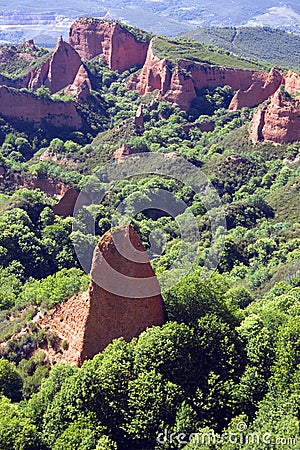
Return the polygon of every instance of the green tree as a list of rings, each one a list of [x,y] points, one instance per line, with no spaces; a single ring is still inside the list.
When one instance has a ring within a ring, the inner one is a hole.
[[[94,450],[99,441],[102,436],[100,435],[105,435],[105,429],[100,424],[95,414],[88,413],[84,415],[79,415],[77,419],[69,425],[67,429],[62,433],[56,441],[53,447],[53,450],[73,450],[77,448],[81,450]]]
[[[203,282],[200,269],[193,275],[188,276],[169,291],[165,293],[164,297],[168,314],[170,320],[174,320],[180,322],[191,323],[196,323],[199,318],[205,316],[206,314],[213,313],[225,319],[233,320],[230,312],[227,308],[223,296],[228,288],[226,280],[222,276],[215,274],[208,276],[204,271],[203,275],[208,277]]]
[[[24,417],[24,413],[22,408],[15,404],[11,404],[7,398],[3,397],[0,400],[0,448],[4,450],[30,450],[45,449],[40,436],[35,426],[28,418]]]
[[[141,372],[136,379],[129,382],[128,389],[128,405],[125,428],[134,449],[135,448],[153,448],[157,441],[157,434],[164,431],[164,429],[174,424],[176,416],[176,411],[182,400],[183,393],[177,385],[165,380],[162,375],[150,370],[149,372]]]
[[[23,382],[21,377],[19,373],[13,364],[1,357],[0,362],[0,393],[4,395],[13,401],[17,401],[21,400],[22,396],[22,390]]]
[[[51,97],[51,93],[50,89],[45,87],[46,86],[41,86],[35,90],[35,95],[40,98],[47,99],[49,99]]]

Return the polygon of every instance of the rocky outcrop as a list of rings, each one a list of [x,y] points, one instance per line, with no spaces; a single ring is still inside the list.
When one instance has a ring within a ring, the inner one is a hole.
[[[300,94],[300,75],[297,73],[290,70],[285,76],[283,82],[285,89],[289,94],[299,96]]]
[[[7,179],[16,186],[21,186],[19,187],[33,190],[38,189],[57,200],[57,203],[52,208],[54,213],[59,216],[64,217],[72,216],[74,211],[75,205],[79,196],[78,191],[61,181],[55,180],[47,176],[39,177],[25,175],[21,175],[17,173],[7,173],[4,167],[0,165],[0,181]]]
[[[131,155],[141,153],[141,150],[132,148],[128,145],[124,143],[116,150],[115,150],[113,155],[115,159],[119,160],[120,161],[124,160],[127,157]]]
[[[288,143],[300,140],[300,100],[286,97],[278,90],[271,98],[270,102],[257,110],[250,125],[250,138],[254,143],[260,141],[270,141],[276,144]]]
[[[15,172],[10,180],[10,181],[15,185],[25,188],[34,190],[35,189],[39,189],[44,192],[48,195],[55,198],[60,199],[63,197],[70,188],[70,186],[66,184],[61,181],[55,180],[47,176],[39,177],[32,176],[26,175],[21,175]]]
[[[129,228],[119,228],[115,233],[107,232],[101,239],[95,250],[92,265],[90,286],[87,293],[78,296],[57,307],[54,313],[42,319],[40,325],[49,327],[57,333],[60,340],[67,340],[68,348],[62,355],[58,355],[59,359],[79,365],[101,351],[114,339],[122,336],[128,341],[137,336],[147,328],[156,325],[162,325],[166,319],[166,314],[157,279],[149,262],[147,255],[137,234],[130,226]]]
[[[77,51],[83,60],[90,60],[97,56],[101,56],[108,64],[109,68],[113,70],[118,70],[121,72],[138,65],[143,65],[145,61],[148,47],[148,42],[139,39],[135,36],[125,27],[118,23],[110,21],[105,21],[100,19],[80,18],[71,26],[69,40],[70,45]]]
[[[231,109],[235,109],[250,105],[254,107],[274,93],[282,81],[282,73],[276,69],[272,69],[270,73],[262,71],[247,70],[221,67],[204,63],[197,63],[185,60],[180,60],[175,65],[165,59],[160,59],[155,53],[155,37],[151,42],[148,49],[146,61],[139,75],[133,75],[127,86],[131,89],[137,89],[142,96],[157,92],[158,97],[171,102],[174,106],[178,106],[185,110],[189,110],[192,100],[197,97],[196,90],[205,87],[214,87],[229,85],[233,91],[239,91],[231,105]]]
[[[275,68],[273,68],[265,78],[263,77],[259,79],[250,85],[250,87],[246,90],[239,89],[235,94],[229,106],[229,110],[236,110],[240,109],[244,107],[254,107],[258,105],[263,102],[276,92],[276,91],[283,82],[283,75],[281,71]]]
[[[53,212],[57,215],[61,217],[65,218],[69,216],[72,216],[74,211],[75,205],[79,195],[78,191],[77,191],[73,188],[69,188],[62,196],[57,204],[53,206]]]
[[[83,101],[87,99],[90,96],[92,87],[91,88],[91,83],[87,72],[83,64],[79,67],[79,69],[73,82],[70,86],[66,87],[64,91],[66,95],[75,95],[78,100]]]
[[[142,105],[141,103],[138,107],[138,108],[135,115],[134,122],[135,130],[137,134],[142,134],[144,131],[144,119]]]
[[[154,39],[152,39],[149,45],[145,62],[143,67],[139,75],[134,74],[131,79],[128,85],[129,89],[136,89],[144,96],[157,91],[163,95],[170,89],[171,81],[171,75],[172,73],[171,64],[164,59],[161,59],[156,56],[153,51]]]
[[[213,120],[209,120],[202,123],[187,123],[182,125],[182,129],[186,132],[188,132],[193,129],[197,129],[201,131],[202,132],[209,132],[213,131],[215,127],[215,123]]]
[[[20,49],[23,50],[29,50],[34,52],[38,50],[37,47],[36,47],[33,39],[29,39],[19,46]]]
[[[4,86],[0,86],[0,114],[1,114],[7,117],[21,119],[33,122],[37,124],[49,124],[56,127],[67,126],[73,129],[80,129],[82,126],[82,120],[75,107],[72,102],[65,102],[53,101],[49,99],[38,98],[34,94],[18,90]]]
[[[82,63],[79,55],[73,47],[67,43],[63,41],[61,35],[56,45],[49,57],[42,63],[36,67],[25,76],[18,79],[10,79],[0,76],[0,84],[16,88],[27,88],[33,91],[42,86],[49,88],[52,94],[65,89],[65,93],[73,95],[78,99],[84,99],[90,95],[91,85],[88,75]],[[26,50],[32,50],[36,49],[33,41],[28,41],[18,48]],[[33,60],[34,58],[30,53],[18,53],[19,57]],[[2,59],[8,58],[7,50],[5,55],[0,47],[0,64],[2,54]],[[11,49],[8,51],[14,55],[15,53]]]
[[[0,65],[4,64],[8,62],[13,58],[17,56],[20,58],[24,58],[30,60],[34,59],[34,56],[30,53],[37,51],[37,47],[35,45],[33,40],[29,40],[18,46],[0,46]]]
[[[63,41],[62,36],[58,40],[57,44],[52,53],[50,58],[42,65],[33,71],[30,76],[27,86],[30,89],[34,90],[43,85],[50,89],[51,93],[57,92],[63,89],[67,86],[73,84],[75,80],[82,65],[81,59],[78,53],[67,43]]]

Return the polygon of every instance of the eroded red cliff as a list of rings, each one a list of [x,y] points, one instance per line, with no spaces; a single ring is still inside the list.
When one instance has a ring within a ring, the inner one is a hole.
[[[273,94],[282,82],[283,76],[281,72],[276,69],[272,69],[270,73],[262,71],[248,70],[229,68],[203,63],[196,63],[191,61],[183,60],[178,61],[175,65],[165,59],[160,59],[155,53],[155,37],[151,42],[149,46],[145,63],[139,75],[133,75],[128,85],[129,88],[139,90],[141,95],[147,95],[150,93],[157,92],[158,96],[185,110],[189,110],[192,100],[197,97],[196,90],[205,87],[214,87],[229,85],[233,91],[237,91],[229,109],[239,109],[245,106],[256,106]]]
[[[72,83],[64,89],[65,94],[73,95],[79,100],[85,100],[90,96],[91,90],[92,89],[90,80],[87,72],[83,64],[79,67],[79,69],[75,78]]]
[[[278,69],[272,68],[270,72],[266,75],[258,78],[246,90],[240,89],[236,92],[229,106],[229,110],[236,110],[240,109],[244,107],[254,107],[267,100],[270,96],[274,94],[283,81],[283,76],[282,72]]]
[[[100,352],[114,339],[122,336],[128,341],[137,336],[147,328],[156,325],[162,325],[166,319],[164,304],[160,293],[159,284],[140,240],[133,228],[120,228],[113,233],[107,232],[101,239],[95,250],[92,265],[90,286],[87,293],[78,296],[57,307],[55,312],[41,321],[41,326],[48,326],[57,333],[60,340],[67,340],[68,348],[62,355],[58,355],[58,359],[81,365],[84,360],[92,358],[96,354]]]
[[[53,101],[49,99],[39,98],[29,92],[20,91],[15,89],[4,86],[0,86],[0,113],[5,116],[10,117],[15,117],[36,123],[37,124],[50,124],[57,127],[68,126],[74,129],[80,129],[82,126],[82,120],[75,107],[72,102],[67,102]]]
[[[254,115],[253,119],[250,126],[250,138],[254,143],[260,141],[270,141],[276,144],[288,143],[300,140],[300,100],[295,98],[287,97],[278,90],[270,99],[269,103],[258,109]]]
[[[300,95],[300,76],[299,74],[295,72],[290,70],[286,75],[284,78],[284,83],[286,91],[292,95]]]
[[[51,93],[57,92],[73,84],[82,65],[81,59],[79,55],[73,47],[67,43],[63,41],[62,37],[60,37],[50,57],[42,65],[31,72],[27,84],[27,88],[34,90],[43,85],[48,88],[49,88]]]
[[[65,218],[69,216],[73,216],[73,214],[76,202],[78,198],[79,194],[77,190],[73,188],[69,188],[61,197],[56,205],[53,206],[53,210],[54,214],[59,216]]]
[[[125,71],[131,67],[144,64],[146,57],[148,46],[148,42],[137,38],[125,27],[118,23],[110,21],[104,21],[100,19],[80,18],[71,26],[69,40],[70,45],[77,51],[83,60],[90,60],[97,56],[101,56],[107,62],[109,67],[113,70]]]

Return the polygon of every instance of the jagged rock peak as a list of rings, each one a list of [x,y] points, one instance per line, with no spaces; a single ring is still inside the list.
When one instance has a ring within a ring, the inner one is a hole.
[[[64,41],[63,38],[63,37],[64,36],[60,35],[57,41],[57,46],[61,45]]]
[[[79,54],[67,42],[63,41],[62,35],[58,39],[57,44],[49,58],[45,61],[43,65],[35,69],[30,73],[27,87],[34,90],[43,85],[50,89],[51,93],[55,93],[65,88],[73,83],[77,75],[82,64]]]
[[[20,46],[21,49],[30,49],[34,51],[37,49],[36,47],[33,39],[30,39],[26,41],[22,44]]]

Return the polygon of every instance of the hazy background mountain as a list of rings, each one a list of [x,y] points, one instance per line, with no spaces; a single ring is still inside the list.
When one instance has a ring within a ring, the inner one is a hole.
[[[220,28],[213,27],[209,28],[200,28],[186,32],[179,36],[191,38],[210,45],[214,45],[229,51],[241,57],[267,61],[269,63],[274,66],[287,67],[293,67],[298,70],[300,66],[300,35],[268,27],[224,27]]]
[[[278,0],[258,0],[250,2],[246,0],[233,0],[226,2],[219,0],[212,2],[208,0],[116,0],[112,1],[104,0],[75,0],[71,2],[52,0],[41,0],[37,2],[30,0],[13,0],[8,3],[0,0],[0,42],[20,42],[33,36],[39,44],[53,45],[59,34],[67,35],[70,24],[77,16],[87,16],[115,18],[155,33],[171,36],[200,27],[260,26],[264,25],[300,33],[300,0],[293,1],[283,3]]]

